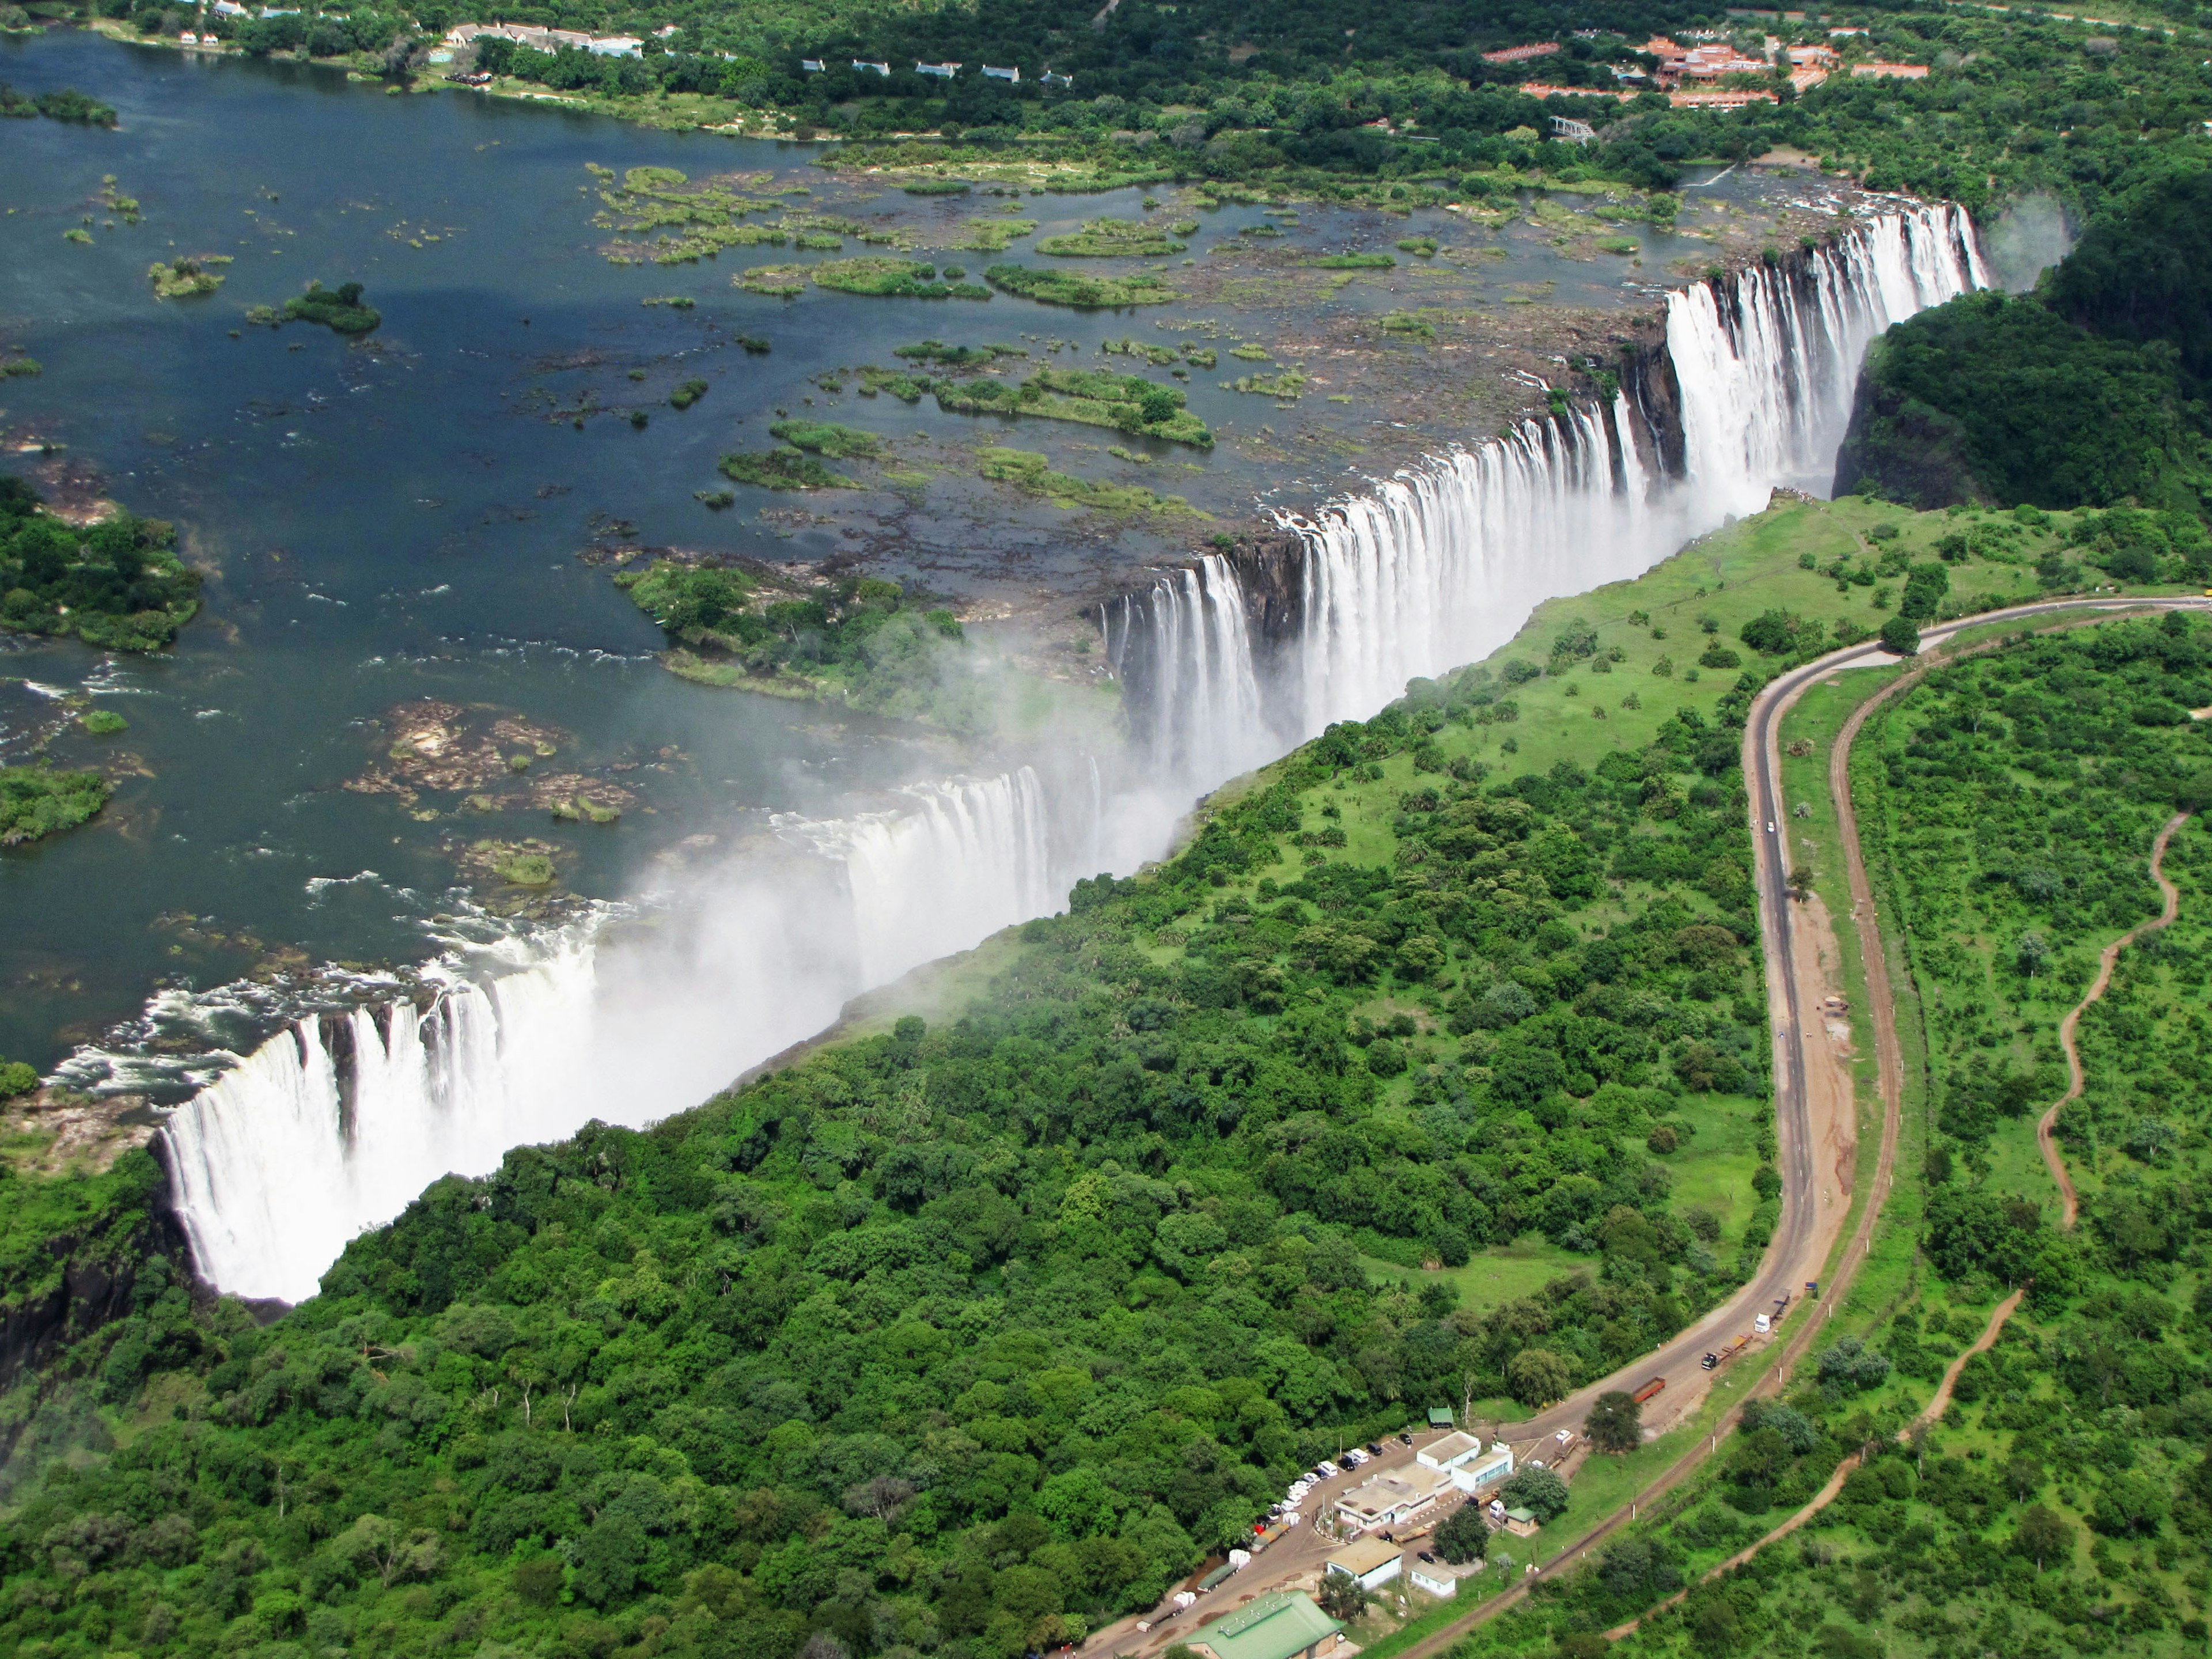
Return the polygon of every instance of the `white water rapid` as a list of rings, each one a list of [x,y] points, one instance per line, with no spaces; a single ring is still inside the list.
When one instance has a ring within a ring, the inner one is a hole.
[[[1339,720],[1371,716],[1407,684],[1486,654],[1542,599],[1638,574],[1702,531],[1763,507],[1774,484],[1825,482],[1866,343],[1887,325],[1986,282],[1969,220],[1952,207],[1907,206],[1874,218],[1794,267],[1760,268],[1669,295],[1665,343],[1679,399],[1680,469],[1664,463],[1653,411],[1628,397],[1540,421],[1331,504],[1303,522],[1302,608],[1295,636],[1262,645],[1236,566],[1212,555],[1106,611],[1107,648],[1129,692],[1127,763],[1079,761],[1052,783],[1029,769],[911,787],[890,809],[832,822],[778,821],[770,848],[753,848],[633,925],[604,917],[551,933],[454,950],[428,971],[416,1000],[307,1018],[241,1057],[172,1116],[165,1132],[178,1204],[204,1275],[243,1296],[302,1299],[356,1232],[387,1220],[440,1175],[486,1173],[510,1146],[564,1136],[591,1118],[639,1125],[697,1102],[737,1073],[829,1024],[850,996],[1058,905],[1073,878],[1157,856],[1189,799]]]

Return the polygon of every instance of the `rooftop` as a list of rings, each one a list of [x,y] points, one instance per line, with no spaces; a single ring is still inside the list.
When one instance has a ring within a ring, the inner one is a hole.
[[[1345,1628],[1325,1613],[1306,1594],[1293,1592],[1273,1592],[1194,1633],[1192,1641],[1210,1650],[1219,1659],[1287,1659]]]
[[[1357,1577],[1362,1577],[1399,1556],[1403,1547],[1376,1537],[1364,1537],[1329,1556],[1328,1565]]]

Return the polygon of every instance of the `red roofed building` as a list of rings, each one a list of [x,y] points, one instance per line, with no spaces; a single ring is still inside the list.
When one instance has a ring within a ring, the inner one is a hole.
[[[1771,91],[1740,89],[1717,89],[1714,90],[1679,91],[1669,94],[1670,105],[1679,107],[1693,107],[1727,110],[1741,109],[1754,103],[1774,103],[1778,101],[1776,94]]]
[[[1929,66],[1899,63],[1869,61],[1852,64],[1850,72],[1854,77],[1914,79],[1925,78],[1929,73]]]
[[[1557,42],[1543,42],[1486,52],[1481,55],[1484,62],[1500,64],[1527,61],[1557,53],[1560,49]]]
[[[1626,102],[1638,96],[1636,93],[1534,82],[1527,82],[1515,89],[1534,98],[1576,97],[1609,99]]]

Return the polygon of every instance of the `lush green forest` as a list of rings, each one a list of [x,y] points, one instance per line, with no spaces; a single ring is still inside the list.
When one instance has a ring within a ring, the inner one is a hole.
[[[2106,204],[2075,251],[2046,274],[2035,294],[2014,297],[1992,291],[1967,295],[1894,326],[1869,350],[1851,426],[1838,459],[1838,488],[1869,489],[1923,508],[1972,501],[2056,508],[2138,503],[2201,517],[2212,507],[2212,416],[2202,398],[2212,365],[2212,314],[2202,267],[2212,171],[2173,165]]]
[[[1736,730],[1759,675],[1656,673],[1667,629],[1606,613],[1545,618],[1499,663],[1426,685],[1372,723],[1337,726],[1216,811],[1178,857],[1141,878],[1080,883],[1068,915],[1028,924],[977,958],[968,1013],[847,1042],[642,1134],[606,1128],[512,1155],[491,1179],[439,1182],[392,1228],[356,1241],[314,1300],[267,1328],[144,1273],[132,1313],[78,1344],[11,1407],[33,1449],[89,1438],[112,1453],[49,1463],[0,1529],[13,1595],[0,1614],[19,1651],[167,1653],[285,1643],[380,1655],[487,1638],[539,1651],[789,1654],[818,1634],[853,1651],[1012,1656],[1139,1605],[1246,1529],[1299,1467],[1444,1402],[1542,1403],[1642,1352],[1739,1282],[1774,1222],[1763,1038]],[[1469,1307],[1448,1276],[1487,1244],[1535,1236],[1563,1261],[1554,1282],[1504,1304]],[[1700,565],[1671,568],[1648,605],[1706,608]],[[1773,560],[1769,597],[1823,592],[1826,578]],[[1765,604],[1757,581],[1732,585],[1713,625]],[[1703,1145],[1738,1146],[1725,1177],[1693,1178]]]
[[[1602,1651],[1595,1635],[1687,1585],[1689,1595],[1613,1651],[1634,1654],[1863,1655],[2180,1653],[2201,1649],[2212,1581],[2212,1358],[2203,1279],[2202,996],[2212,954],[2212,837],[2192,818],[2165,860],[2184,893],[2178,926],[2124,957],[2113,994],[2083,1022],[2091,1088],[2061,1122],[2085,1214],[2069,1233],[2035,1148],[2034,1118],[2066,1088],[2056,1027],[2090,985],[2099,949],[2160,910],[2148,863],[2154,835],[2173,812],[2212,802],[2212,734],[2183,711],[2212,691],[2212,626],[2175,617],[2113,623],[2016,644],[1936,672],[1869,724],[1854,755],[1855,787],[1883,912],[1903,928],[1932,1125],[1899,1202],[1923,1207],[1918,1271],[1895,1274],[1868,1331],[1828,1346],[1776,1401],[1753,1407],[1709,1472],[1644,1528],[1463,1646],[1466,1652]],[[2005,1291],[2030,1290],[1992,1351],[1966,1361],[1949,1414],[1934,1431],[1894,1437]],[[1738,1571],[1708,1583],[1703,1572],[1809,1498],[1847,1453],[1867,1451],[1832,1506]]]
[[[174,531],[167,522],[119,514],[81,530],[41,510],[38,493],[21,478],[0,475],[0,628],[80,638],[101,648],[145,652],[168,644],[198,609],[200,578],[179,562],[173,550]]]

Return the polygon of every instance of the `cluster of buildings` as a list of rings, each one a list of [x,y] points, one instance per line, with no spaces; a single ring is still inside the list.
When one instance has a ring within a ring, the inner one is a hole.
[[[502,38],[540,52],[553,52],[565,47],[585,51],[599,57],[632,58],[641,55],[642,39],[627,35],[596,36],[578,31],[505,23],[487,26],[464,22],[447,31],[443,44],[451,48],[465,47],[481,37]]]
[[[1674,106],[1731,109],[1778,100],[1772,85],[1727,87],[1721,84],[1729,76],[1753,76],[1770,83],[1776,69],[1786,65],[1789,82],[1800,94],[1821,83],[1844,66],[1837,46],[1830,44],[1789,46],[1772,35],[1765,38],[1764,57],[1745,52],[1724,38],[1706,34],[1688,37],[1695,44],[1685,45],[1662,34],[1647,40],[1641,50],[1659,61],[1655,75],[1632,67],[1614,66],[1615,90],[1530,81],[1516,88],[1532,98],[1608,97],[1627,102],[1654,82]],[[1849,65],[1853,77],[1923,78],[1929,72],[1926,65],[1868,60]],[[1546,41],[1483,53],[1483,62],[1510,65],[1559,52],[1559,43]],[[1732,11],[1730,15],[1773,17],[1802,21],[1802,14]],[[1827,31],[1832,40],[1866,33],[1863,28],[1837,28]]]
[[[943,81],[954,79],[966,65],[960,61],[930,63],[915,59],[915,72]],[[981,76],[1018,84],[1022,78],[1019,67],[1002,67],[981,64]],[[880,60],[851,60],[854,71],[872,72],[888,79],[892,71],[889,62]],[[1065,87],[1073,85],[1073,77],[1047,70],[1041,77],[1042,85]],[[825,73],[828,66],[824,59],[800,59],[801,71],[809,74]]]
[[[1516,1466],[1513,1450],[1503,1442],[1490,1443],[1455,1430],[1417,1451],[1413,1464],[1376,1474],[1335,1500],[1337,1519],[1354,1534],[1352,1542],[1328,1557],[1323,1572],[1352,1578],[1370,1591],[1403,1576],[1417,1589],[1441,1600],[1455,1598],[1462,1577],[1482,1570],[1481,1560],[1455,1567],[1383,1535],[1394,1525],[1432,1525],[1440,1505],[1456,1494],[1472,1500],[1510,1476]],[[1304,1591],[1276,1589],[1196,1630],[1182,1639],[1203,1659],[1328,1659],[1348,1641],[1346,1629]],[[1488,1504],[1492,1525],[1523,1538],[1538,1531],[1538,1522],[1526,1510],[1509,1508],[1493,1494]],[[1232,1550],[1229,1563],[1200,1583],[1204,1589],[1225,1578],[1251,1558]],[[1188,1607],[1197,1598],[1188,1594],[1176,1597],[1177,1607]],[[1431,1413],[1449,1425],[1449,1412]]]
[[[501,38],[547,53],[570,47],[608,58],[640,57],[644,40],[630,35],[597,36],[578,31],[507,23],[488,25],[465,23],[455,26],[444,36],[443,46],[458,50],[482,37]],[[939,80],[952,81],[967,65],[959,62],[930,63],[915,60],[915,72]],[[1017,84],[1023,77],[1019,67],[980,65],[982,76]],[[855,59],[850,65],[854,71],[875,73],[887,79],[893,71],[888,61]],[[1047,70],[1039,79],[1048,88],[1072,88],[1073,77]],[[214,10],[225,15],[240,15],[247,9],[233,0],[214,0]],[[800,59],[800,69],[806,74],[825,73],[828,66],[823,59]],[[654,31],[657,38],[665,39],[679,31],[675,24]],[[282,15],[273,8],[264,8],[261,15]]]

